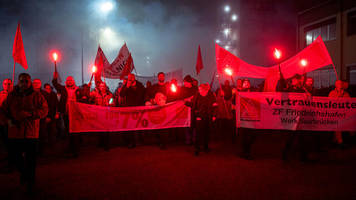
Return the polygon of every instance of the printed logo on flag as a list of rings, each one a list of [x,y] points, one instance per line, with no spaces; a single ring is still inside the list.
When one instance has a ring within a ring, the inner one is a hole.
[[[259,101],[254,99],[250,98],[241,97],[240,100],[241,107],[240,108],[240,120],[243,121],[260,121],[261,117],[261,106]]]

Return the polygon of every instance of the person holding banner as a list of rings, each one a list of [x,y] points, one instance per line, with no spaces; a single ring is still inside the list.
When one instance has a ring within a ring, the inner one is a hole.
[[[158,75],[158,83],[155,84],[151,86],[149,90],[147,90],[146,97],[146,101],[145,105],[162,105],[166,103],[167,99],[167,95],[169,91],[169,84],[165,82],[165,75],[163,72],[159,72]],[[168,131],[166,130],[157,130],[157,134],[156,135],[160,149],[166,149],[166,142],[168,139]]]
[[[136,78],[134,74],[130,73],[128,76],[126,84],[123,85],[119,94],[121,98],[125,99],[125,103],[121,106],[128,106],[126,107],[135,106],[144,106],[145,89],[142,83],[136,80]],[[131,132],[124,133],[124,141],[125,139],[128,145],[128,148],[135,148],[136,146],[135,132],[129,131]]]
[[[196,136],[195,137],[195,151],[194,155],[197,156],[199,155],[201,145],[203,145],[204,150],[206,153],[210,152],[209,145],[208,147],[211,123],[216,120],[216,112],[217,106],[216,99],[214,95],[210,90],[210,85],[207,83],[199,85],[199,93],[196,94],[191,101],[186,101],[186,105],[191,107],[195,117]]]
[[[308,161],[308,155],[306,143],[306,132],[296,130],[294,131],[287,131],[288,135],[288,137],[284,148],[282,152],[282,160],[284,161],[288,161],[289,159],[289,155],[292,148],[292,146],[295,140],[298,139],[298,145],[300,153],[300,160],[303,161]],[[306,93],[309,98],[310,94],[306,90],[303,85],[302,79],[302,75],[297,74],[293,76],[291,81],[286,90],[286,92],[297,93]]]
[[[100,82],[98,86],[95,90],[90,93],[90,102],[93,102],[95,106],[96,105],[109,107],[107,106],[113,106],[113,97],[112,93],[108,90],[106,85],[105,82]],[[110,141],[109,133],[98,133],[100,134],[99,138],[99,142],[98,146],[101,147],[103,147],[105,151],[109,151],[109,139]]]
[[[192,85],[193,80],[191,76],[190,75],[186,75],[183,80],[183,86],[181,89],[181,96],[182,100],[193,96],[198,92],[197,88],[193,87],[193,83]],[[194,126],[195,124],[194,120],[195,120],[193,113],[192,111],[191,114],[191,121],[192,119],[191,127],[185,129],[185,143],[186,145],[190,145],[194,143],[193,138],[195,137],[195,133],[196,131]]]
[[[335,89],[329,93],[329,97],[334,98],[350,98],[350,97],[349,93],[345,91],[344,82],[341,80],[336,80],[335,85]],[[344,145],[343,141],[342,132],[340,131],[336,131],[334,134],[334,140],[337,145],[341,147],[345,146]]]

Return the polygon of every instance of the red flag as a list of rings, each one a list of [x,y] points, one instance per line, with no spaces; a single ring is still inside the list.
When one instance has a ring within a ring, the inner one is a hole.
[[[12,55],[13,55],[14,62],[20,64],[26,71],[28,67],[26,58],[25,53],[23,42],[20,30],[20,24],[18,24],[17,29],[13,46],[13,51]]]
[[[124,67],[121,72],[120,77],[121,80],[123,80],[125,76],[127,76],[132,71],[134,67],[133,60],[131,55],[130,53],[128,58],[129,59],[127,59]]]
[[[100,82],[98,83],[102,82],[101,77],[104,66],[106,66],[110,65],[110,64],[107,59],[105,55],[100,46],[98,48],[97,54],[95,60],[95,65],[97,68],[97,70],[94,77],[95,77],[95,83]]]
[[[204,68],[201,54],[201,49],[199,44],[198,50],[197,61],[196,66],[196,70],[197,76],[203,68]]]
[[[235,76],[247,77],[254,78],[265,78],[268,73],[269,69],[266,67],[262,67],[249,64],[245,62],[239,58],[223,48],[216,44],[216,56],[217,72],[221,74],[222,73],[226,70],[224,69],[229,68]]]

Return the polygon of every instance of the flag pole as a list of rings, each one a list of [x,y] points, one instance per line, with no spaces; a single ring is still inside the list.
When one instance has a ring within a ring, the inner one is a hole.
[[[12,78],[12,82],[14,85],[15,72],[15,68],[16,62],[14,62],[13,71]]]

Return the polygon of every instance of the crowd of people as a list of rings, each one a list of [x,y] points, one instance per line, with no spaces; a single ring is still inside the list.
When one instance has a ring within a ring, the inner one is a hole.
[[[176,78],[166,82],[164,72],[159,72],[158,77],[158,82],[154,84],[147,82],[145,86],[137,80],[134,74],[129,74],[123,82],[119,84],[114,93],[111,93],[105,82],[97,81],[93,90],[90,83],[78,87],[73,77],[68,76],[64,86],[58,82],[58,74],[54,73],[52,84],[46,83],[42,86],[41,79],[32,79],[29,74],[23,73],[19,75],[17,85],[13,86],[11,79],[3,80],[3,89],[0,93],[0,118],[1,138],[6,147],[8,154],[8,165],[9,169],[16,167],[20,170],[21,175],[20,180],[21,184],[27,184],[30,191],[35,182],[36,156],[42,154],[49,145],[57,140],[63,139],[68,141],[68,153],[77,158],[83,135],[69,133],[68,102],[73,101],[89,104],[111,107],[123,107],[153,105],[161,105],[178,100],[184,100],[186,106],[191,107],[191,128],[153,130],[136,132],[132,131],[121,133],[123,144],[130,148],[135,148],[138,141],[142,143],[144,135],[155,135],[157,142],[161,149],[167,149],[168,135],[177,134],[184,135],[184,144],[194,146],[194,155],[198,157],[201,151],[210,152],[209,144],[210,134],[213,130],[229,141],[235,142],[237,134],[241,135],[241,158],[252,159],[251,148],[256,138],[257,133],[266,130],[261,130],[242,128],[236,129],[236,110],[235,101],[237,92],[261,92],[260,88],[252,88],[249,79],[238,79],[232,85],[228,79],[214,91],[209,83],[203,83],[199,85],[197,80],[188,75],[184,77],[182,86],[178,86]],[[303,93],[312,96],[320,95],[320,91],[313,87],[313,78],[297,75],[287,81],[281,79],[277,87],[277,91]],[[286,131],[289,135],[283,151],[282,160],[288,160],[293,142],[297,137],[300,145],[301,160],[307,160],[310,150],[304,139],[307,131]],[[347,91],[348,85],[346,81],[336,80],[335,89],[330,92],[329,97],[344,98],[350,97]],[[103,146],[105,150],[109,150],[111,133],[99,133],[99,146]],[[334,142],[340,147],[345,144],[342,132],[335,132]],[[315,136],[312,141],[318,146],[318,151],[321,147],[320,140]]]

